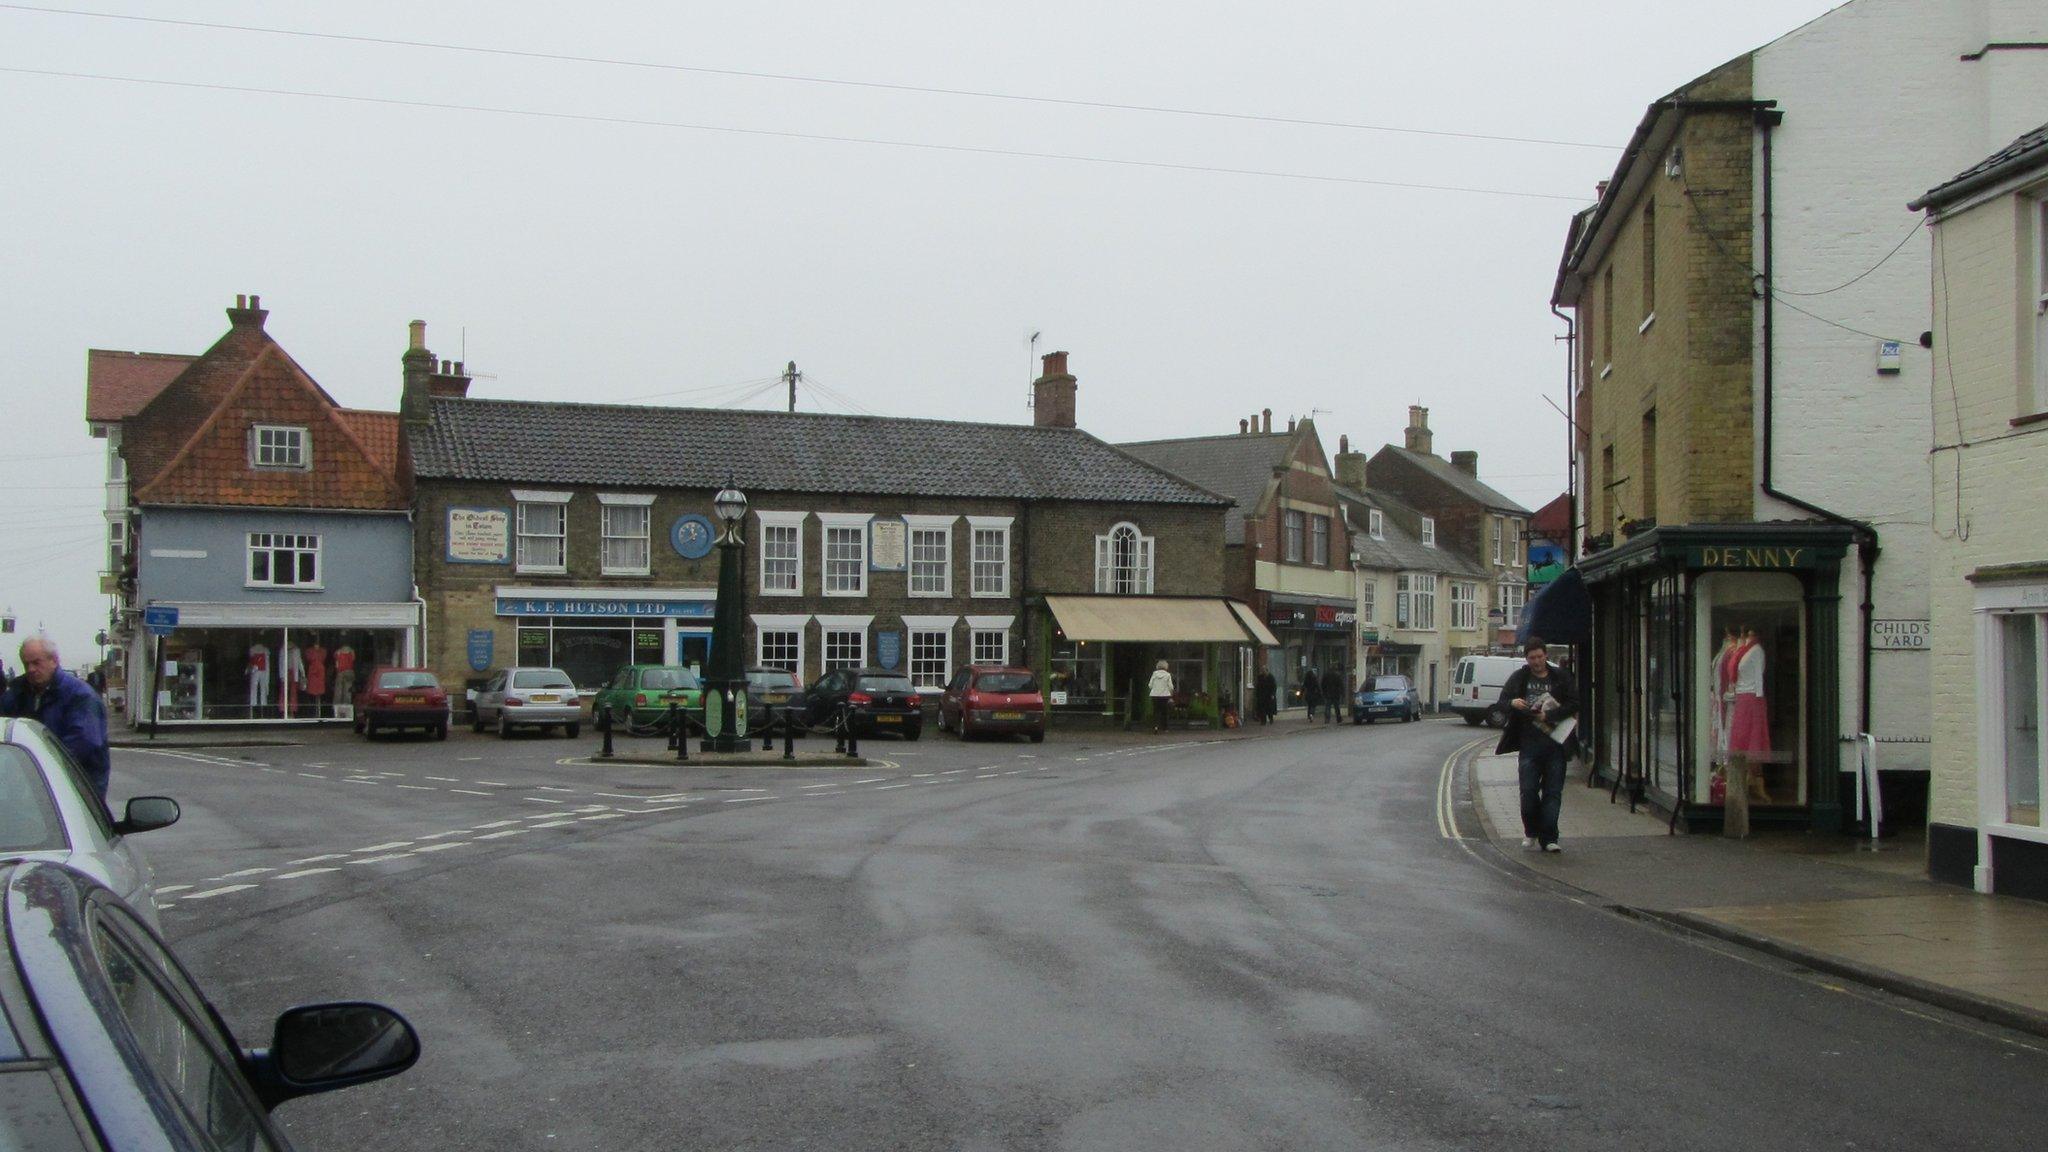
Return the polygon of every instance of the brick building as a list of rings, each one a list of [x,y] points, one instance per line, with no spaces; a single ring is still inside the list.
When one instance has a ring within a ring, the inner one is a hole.
[[[1841,828],[1860,735],[1880,746],[1892,814],[1914,820],[1925,796],[1931,686],[1927,656],[1882,639],[1928,620],[1929,517],[1925,483],[1900,464],[1927,454],[1932,362],[1914,339],[1927,328],[1928,241],[1906,202],[2048,115],[2048,54],[2015,50],[2048,40],[2048,9],[1983,0],[1933,5],[1910,0],[1853,0],[1651,102],[1594,206],[1571,219],[1551,303],[1574,310],[1573,383],[1586,534],[1580,570],[1594,597],[1595,638],[1587,731],[1599,773],[1639,783],[1651,800],[1696,827],[1748,822]]]
[[[1934,879],[2048,901],[2048,826],[2043,823],[2042,797],[2048,786],[2048,741],[2041,740],[2042,720],[2048,713],[2048,678],[2040,670],[2048,645],[2048,509],[2040,495],[2048,485],[2048,125],[2042,125],[1919,199],[1933,226],[1935,387],[1946,402],[1937,408],[1934,433],[1934,530],[1931,635],[1901,634],[1895,642],[1930,645],[1935,680],[1928,866]]]
[[[396,413],[343,409],[268,335],[259,299],[237,297],[228,332],[200,356],[93,351],[88,356],[87,414],[95,433],[109,440],[109,558],[130,720],[166,723],[312,722],[336,717],[355,665],[407,661],[419,651],[420,612],[410,586],[410,490],[400,451]],[[145,634],[139,616],[148,608],[176,611],[176,627],[159,639]]]
[[[788,667],[808,681],[830,668],[869,665],[904,669],[919,688],[938,690],[956,669],[971,664],[1026,664],[1045,676],[1059,714],[1124,715],[1139,674],[1166,658],[1184,689],[1218,699],[1236,690],[1237,649],[1260,640],[1226,598],[1222,542],[1229,501],[1116,450],[1073,426],[1076,385],[1063,352],[1046,355],[1032,426],[772,412],[501,401],[472,397],[459,365],[437,365],[415,323],[401,408],[416,481],[417,542],[414,565],[434,637],[433,667],[456,685],[496,665],[560,666],[587,689],[626,663],[704,663],[718,579],[711,498],[729,482],[747,494],[745,663]]]

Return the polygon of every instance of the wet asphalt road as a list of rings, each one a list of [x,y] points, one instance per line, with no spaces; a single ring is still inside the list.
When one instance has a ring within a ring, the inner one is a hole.
[[[2048,1057],[2035,1042],[1640,924],[1527,880],[1478,836],[1469,807],[1439,813],[1445,762],[1475,734],[1454,722],[1308,731],[1255,741],[1169,746],[1058,735],[1044,744],[870,743],[882,768],[776,770],[563,764],[592,746],[557,739],[336,742],[289,748],[116,754],[115,796],[162,790],[185,803],[184,821],[143,841],[166,887],[165,930],[245,1042],[260,1043],[282,1007],[316,999],[375,998],[407,1012],[427,1042],[421,1064],[395,1080],[287,1105],[279,1114],[302,1149],[501,1148],[1278,1149],[2023,1147],[2038,1131]]]

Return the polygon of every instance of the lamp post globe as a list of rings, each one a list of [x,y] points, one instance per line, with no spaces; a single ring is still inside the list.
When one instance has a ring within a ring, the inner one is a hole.
[[[715,495],[713,503],[715,513],[726,526],[729,533],[737,530],[737,526],[744,518],[748,504],[745,493],[729,485]]]
[[[717,544],[721,556],[711,644],[710,674],[706,679],[706,749],[717,753],[741,751],[747,738],[746,687],[742,654],[744,609],[743,540],[739,531],[747,509],[746,495],[729,482],[713,499],[713,510],[726,527]]]

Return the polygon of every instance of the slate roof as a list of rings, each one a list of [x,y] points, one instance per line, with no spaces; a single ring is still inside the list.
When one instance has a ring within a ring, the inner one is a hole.
[[[1464,558],[1452,550],[1424,545],[1404,528],[1399,517],[1421,518],[1424,514],[1383,493],[1369,493],[1338,485],[1336,491],[1339,499],[1349,506],[1351,520],[1350,547],[1360,557],[1354,566],[1363,569],[1438,572],[1485,581],[1492,580],[1491,570]],[[1361,509],[1377,508],[1382,511],[1382,538],[1376,539],[1369,534],[1369,518]]]
[[[1225,545],[1241,545],[1244,541],[1244,521],[1247,514],[1256,512],[1274,482],[1274,470],[1282,465],[1294,433],[1249,433],[1120,444],[1127,453],[1206,489],[1231,497],[1237,504],[1225,515]]]
[[[1934,188],[1907,207],[1916,211],[1926,207],[1938,208],[1963,197],[1979,188],[1996,182],[2009,174],[2016,174],[2048,163],[2048,123],[2019,137],[2004,148]]]
[[[88,354],[86,402],[86,420],[93,423],[118,422],[141,411],[157,394],[199,357],[192,355],[89,349]]]
[[[1462,494],[1490,508],[1526,516],[1530,512],[1519,504],[1435,455],[1418,453],[1399,445],[1386,444],[1381,451],[1391,452],[1425,470]]]
[[[1153,467],[1078,429],[888,417],[440,397],[430,400],[431,423],[405,428],[415,476],[420,479],[652,488],[717,488],[729,480],[744,490],[836,492],[891,495],[1012,497],[1039,500],[1228,506],[1229,499]]]

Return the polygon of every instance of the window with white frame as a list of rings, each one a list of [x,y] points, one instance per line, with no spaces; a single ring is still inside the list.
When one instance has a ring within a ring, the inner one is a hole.
[[[1409,574],[1403,573],[1396,576],[1395,626],[1403,629],[1411,627],[1412,607],[1413,596],[1412,591],[1413,580]]]
[[[252,426],[251,439],[251,462],[256,468],[302,470],[310,469],[310,455],[307,430],[303,427],[267,425]]]
[[[601,494],[601,569],[604,574],[631,575],[648,575],[651,569],[650,530],[652,497],[614,496]]]
[[[837,627],[827,626],[822,629],[824,652],[823,667],[827,671],[843,668],[855,668],[867,665],[866,648],[867,633],[865,628]]]
[[[515,523],[516,539],[515,569],[522,572],[566,573],[566,512],[571,493],[515,490],[513,494],[517,502]]]
[[[1515,520],[1509,523],[1511,543],[1511,563],[1517,567],[1526,567],[1526,527],[1523,521]]]
[[[1376,578],[1369,574],[1359,584],[1357,611],[1359,624],[1375,624]]]
[[[2029,413],[2048,412],[2048,195],[2028,203],[2028,216],[2032,229],[2033,297],[2032,302],[2033,325],[2032,342],[2033,364],[2032,395],[2024,406]]]
[[[1477,584],[1463,581],[1452,581],[1450,585],[1451,628],[1469,630],[1477,627]]]
[[[1287,509],[1283,516],[1284,535],[1283,546],[1283,558],[1286,563],[1300,563],[1304,555],[1305,514],[1299,510]]]
[[[802,677],[803,643],[803,617],[775,618],[756,616],[754,620],[757,639],[757,666],[780,668]]]
[[[1003,597],[1009,594],[1008,586],[1011,518],[969,517],[971,532],[971,595],[975,597]]]
[[[923,628],[912,626],[909,630],[909,673],[913,686],[921,690],[941,691],[951,673],[951,646],[952,630],[950,625],[940,628]]]
[[[1331,522],[1329,516],[1319,515],[1308,516],[1310,531],[1310,548],[1309,563],[1317,567],[1325,567],[1329,566],[1330,552]]]
[[[107,544],[107,562],[106,574],[117,576],[123,574],[126,549],[126,520],[113,520],[108,523]]]
[[[1503,519],[1497,516],[1491,518],[1491,524],[1492,564],[1501,565],[1504,561],[1503,536]]]
[[[1434,613],[1436,600],[1437,576],[1429,573],[1417,573],[1413,579],[1412,622],[1410,626],[1417,629],[1432,629],[1436,627]]]
[[[317,588],[321,585],[320,566],[320,537],[316,534],[269,533],[248,533],[248,561],[246,587]]]
[[[870,516],[845,517],[835,514],[820,514],[824,525],[824,570],[823,591],[826,596],[867,596],[868,554],[868,523]]]
[[[1369,509],[1368,514],[1368,533],[1371,538],[1377,540],[1384,540],[1384,524],[1382,511],[1378,509]]]
[[[941,597],[950,595],[951,527],[954,517],[905,516],[908,527],[908,594],[914,597]]]
[[[1526,585],[1518,581],[1503,581],[1497,587],[1497,605],[1503,613],[1502,628],[1514,628],[1519,625],[1521,613],[1526,597]]]
[[[1154,586],[1153,558],[1154,539],[1141,534],[1133,524],[1127,522],[1116,525],[1107,535],[1096,537],[1096,571],[1095,592],[1110,594],[1150,594]]]
[[[1421,525],[1420,542],[1427,547],[1435,547],[1436,526],[1433,518],[1425,516],[1421,518]]]
[[[2034,829],[2042,828],[2042,798],[2048,771],[2048,746],[2041,738],[2042,720],[2048,709],[2043,690],[2048,678],[2042,663],[2048,655],[2048,614],[2037,612],[1989,613],[1989,633],[1995,650],[1987,664],[1998,682],[1979,697],[1991,714],[1989,726],[1997,744],[1994,783],[2003,796],[1991,796],[1988,815],[1996,822]]]
[[[760,592],[766,596],[793,596],[801,593],[802,551],[802,528],[806,513],[758,511],[756,515],[759,527],[760,553]]]
[[[1009,632],[1015,622],[1015,616],[967,616],[970,641],[970,663],[982,666],[1006,666],[1010,663]]]

